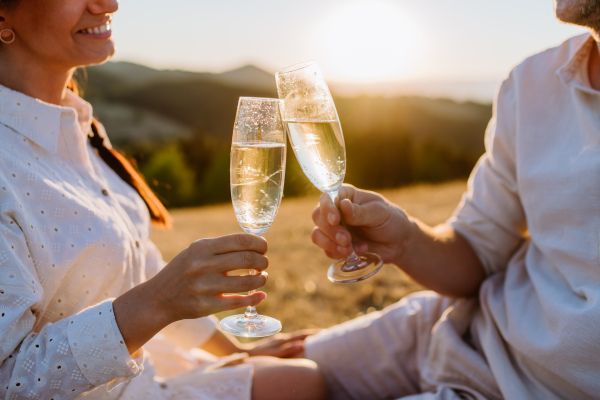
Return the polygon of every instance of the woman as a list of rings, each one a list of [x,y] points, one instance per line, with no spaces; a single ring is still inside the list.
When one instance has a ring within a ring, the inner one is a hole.
[[[92,107],[67,88],[76,67],[104,62],[115,53],[109,24],[118,7],[117,0],[0,0],[0,343],[0,399],[71,399],[91,391],[90,398],[155,399],[240,399],[297,398],[279,383],[281,374],[311,387],[322,388],[321,376],[314,363],[306,360],[279,361],[276,372],[269,358],[244,359],[246,354],[217,358],[247,350],[252,354],[286,355],[301,350],[302,335],[289,337],[246,350],[216,331],[214,319],[204,318],[214,313],[261,303],[266,294],[224,295],[263,287],[268,275],[228,277],[226,272],[246,267],[264,271],[268,266],[266,242],[262,238],[241,234],[195,241],[165,267],[159,252],[149,239],[149,221],[168,227],[168,213],[129,164],[111,148],[101,125],[92,121]],[[307,389],[302,398],[318,399],[322,394]],[[188,349],[202,345],[206,351]],[[146,343],[150,352],[141,350]]]

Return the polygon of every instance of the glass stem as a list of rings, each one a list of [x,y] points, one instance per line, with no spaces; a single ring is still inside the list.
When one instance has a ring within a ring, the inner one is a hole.
[[[339,190],[327,192],[334,204],[340,212],[340,223],[344,228],[348,229],[346,224],[343,218],[339,204],[336,202],[338,198]],[[352,253],[347,257],[346,262],[346,266],[352,266],[357,265],[361,261],[360,257],[356,254],[351,243],[352,249]]]
[[[253,306],[248,306],[246,311],[245,314],[245,319],[256,319],[258,318],[258,314],[255,307]],[[250,269],[249,270],[249,275],[258,275],[260,272],[258,270]],[[248,292],[248,295],[254,294],[257,290],[252,290]],[[262,235],[258,235],[256,236],[260,236]]]
[[[248,306],[246,311],[245,314],[245,318],[248,319],[254,319],[258,318],[258,314],[255,307],[253,306]],[[250,275],[258,275],[260,272],[258,270],[250,269],[249,272]],[[247,293],[250,295],[256,292],[256,290],[252,290]]]

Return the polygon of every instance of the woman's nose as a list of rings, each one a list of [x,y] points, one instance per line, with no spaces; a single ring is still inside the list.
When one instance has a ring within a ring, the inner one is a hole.
[[[119,6],[119,0],[90,0],[88,7],[89,11],[93,14],[103,14],[114,13],[118,10]]]

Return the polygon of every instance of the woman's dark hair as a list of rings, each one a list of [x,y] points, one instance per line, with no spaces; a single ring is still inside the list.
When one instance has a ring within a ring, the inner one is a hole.
[[[147,184],[143,177],[127,159],[127,158],[114,149],[104,146],[104,138],[99,134],[98,127],[98,121],[94,119],[91,126],[93,135],[90,138],[90,144],[97,149],[100,156],[108,166],[116,172],[118,176],[135,189],[139,194],[147,205],[152,221],[157,225],[166,228],[171,228],[171,218],[169,213]],[[77,91],[77,87],[74,81],[69,84],[72,85],[75,92]]]
[[[171,219],[170,215],[164,206],[147,184],[143,177],[136,169],[132,163],[127,160],[127,158],[114,149],[106,147],[104,143],[104,138],[99,135],[98,127],[99,122],[94,119],[91,127],[93,135],[90,138],[90,142],[93,147],[97,149],[100,156],[108,166],[116,172],[118,176],[136,190],[145,202],[148,208],[152,222],[159,226],[166,228],[171,228]],[[20,0],[0,0],[0,8],[5,9],[9,9],[15,7]],[[79,89],[75,79],[71,78],[66,87],[79,96]]]

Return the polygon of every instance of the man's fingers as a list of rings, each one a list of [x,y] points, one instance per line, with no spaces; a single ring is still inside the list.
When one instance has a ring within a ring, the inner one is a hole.
[[[352,245],[356,253],[360,255],[362,255],[368,252],[369,251],[369,247],[367,243],[357,243]]]
[[[338,196],[340,200],[347,199],[353,203],[360,204],[365,204],[371,202],[385,202],[384,198],[379,194],[375,192],[364,190],[357,189],[353,186],[348,184],[344,184],[340,189]]]
[[[353,185],[345,184],[340,188],[338,195],[338,198],[341,200],[345,199],[349,199],[350,201],[355,202],[355,198],[361,191],[357,190]]]
[[[244,233],[238,233],[215,238],[203,239],[194,242],[190,247],[194,250],[198,249],[202,250],[206,249],[213,254],[222,254],[241,251],[251,251],[266,255],[268,248],[266,240],[261,237]]]
[[[370,202],[362,204],[353,203],[347,199],[343,199],[340,204],[340,208],[345,221],[350,226],[359,226],[374,227],[384,223],[389,214],[388,208],[386,204],[382,202]]]
[[[294,342],[289,342],[282,345],[277,351],[272,354],[272,356],[282,358],[286,358],[291,356],[304,349],[304,345],[303,341],[292,341]]]
[[[337,254],[328,251],[324,251],[326,256],[331,259],[337,260],[338,259],[343,258],[336,255]]]
[[[349,232],[341,225],[333,226],[327,222],[321,214],[315,210],[313,215],[313,219],[318,228],[333,241],[339,245],[344,246],[348,246],[351,241],[351,236]]]
[[[233,310],[257,305],[261,302],[267,297],[266,293],[262,292],[257,292],[250,295],[239,295],[235,294],[225,295],[220,295],[218,306],[216,307],[218,311],[217,312],[229,310]]]
[[[315,244],[327,252],[335,256],[332,258],[341,258],[346,257],[351,254],[352,250],[350,246],[346,247],[340,246],[323,233],[319,228],[315,228],[311,234],[311,238],[314,244]]]
[[[320,197],[320,203],[318,208],[319,212],[323,219],[333,226],[337,226],[340,221],[340,216],[339,211],[336,206],[333,202],[328,194],[324,193]]]
[[[319,332],[321,330],[319,329],[304,329],[304,330],[293,332],[289,334],[288,333],[289,337],[284,340],[289,341],[296,341],[300,340],[302,341],[308,337],[313,335]]]

